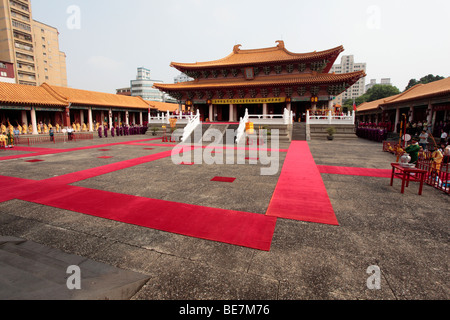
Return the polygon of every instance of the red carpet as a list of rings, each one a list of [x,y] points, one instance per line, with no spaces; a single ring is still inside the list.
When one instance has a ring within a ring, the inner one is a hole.
[[[268,217],[264,215],[191,205],[121,194],[72,186],[59,186],[50,192],[44,188],[36,188],[37,191],[22,195],[20,199],[26,201],[112,220],[193,237],[247,247],[260,250],[269,251],[276,223],[276,218]]]
[[[188,236],[261,250],[269,252],[276,223],[276,218],[258,214],[206,207],[147,198],[73,186],[65,185],[59,185],[55,188],[54,179],[39,181],[0,176],[0,203],[16,199],[76,212],[121,222]]]
[[[45,160],[41,160],[36,159],[32,160],[27,160],[24,162],[34,163],[38,162],[42,162]]]
[[[225,177],[215,177],[210,181],[220,182],[224,182],[231,183],[235,181],[236,179],[237,178]]]
[[[301,141],[292,141],[284,163],[280,177],[266,214],[270,216],[295,220],[335,225],[339,225],[319,171],[313,158],[307,142]]]
[[[345,175],[360,176],[376,177],[385,178],[390,178],[392,170],[390,169],[384,169],[366,168],[346,167],[330,166],[318,165],[318,170],[319,168],[320,173]]]
[[[64,184],[69,184],[105,174],[139,165],[171,156],[172,151],[167,151],[156,154],[154,154],[134,159],[132,159],[99,167],[76,172],[44,180],[42,181],[48,181],[53,183]]]

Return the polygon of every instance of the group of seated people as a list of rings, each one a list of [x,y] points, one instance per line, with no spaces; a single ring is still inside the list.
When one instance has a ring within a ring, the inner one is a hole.
[[[411,157],[410,163],[415,164],[419,161],[431,161],[432,167],[438,171],[440,170],[442,164],[450,164],[450,143],[447,142],[434,145],[435,146],[430,146],[428,150],[424,150],[423,146],[419,144],[420,138],[414,137],[409,145],[404,148],[399,144],[392,143],[386,142],[384,146],[384,150],[393,154],[400,156],[406,153]]]

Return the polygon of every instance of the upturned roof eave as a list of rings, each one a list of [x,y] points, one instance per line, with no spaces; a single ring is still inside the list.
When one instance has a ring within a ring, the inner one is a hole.
[[[189,63],[172,62],[170,66],[175,68],[181,72],[188,70],[202,70],[222,68],[240,67],[240,68],[248,66],[263,65],[281,63],[297,63],[305,61],[321,59],[335,55],[334,57],[327,66],[327,71],[328,73],[340,53],[344,51],[343,45],[331,49],[318,52],[302,53],[302,54],[290,52],[284,48],[280,49],[292,56],[292,58],[288,59],[260,60],[255,59],[254,61],[234,62],[227,62],[230,58],[239,53],[233,52],[231,54],[224,58],[217,60],[203,62]],[[248,50],[246,51],[256,51],[260,49]],[[278,47],[266,48],[267,49],[273,49]]]
[[[289,79],[287,79],[264,81],[266,79],[252,80],[242,80],[239,82],[221,82],[213,80],[209,82],[203,81],[196,81],[196,80],[179,84],[154,84],[154,88],[165,91],[177,91],[198,90],[217,89],[218,87],[227,88],[239,88],[273,86],[283,86],[316,85],[332,84],[346,82],[346,81],[355,82],[366,75],[364,71],[360,71],[347,74],[340,74],[335,77],[330,76],[330,74],[324,74],[323,78],[318,77],[301,79],[293,77]]]

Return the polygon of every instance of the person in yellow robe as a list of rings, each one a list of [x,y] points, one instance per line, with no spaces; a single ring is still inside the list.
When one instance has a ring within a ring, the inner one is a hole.
[[[87,131],[87,128],[85,123],[83,123],[82,128],[83,133],[84,132]]]
[[[27,126],[24,124],[22,128],[22,134],[25,135],[27,134]]]
[[[2,132],[0,132],[0,147],[2,148],[6,148],[7,142],[7,136]]]
[[[6,134],[6,127],[2,122],[1,127],[1,132],[2,134]]]
[[[81,127],[80,123],[78,123],[76,124],[77,132],[81,132],[81,129],[80,131]]]
[[[28,128],[28,132],[31,133],[33,132],[33,128],[31,123]]]
[[[431,156],[432,164],[431,170],[435,169],[438,173],[440,170],[443,159],[443,155],[440,149],[438,148],[434,151],[433,152]]]
[[[56,125],[56,132],[59,133],[60,131],[60,127],[58,123]]]
[[[47,124],[44,124],[44,134],[47,134],[48,132],[48,128]]]
[[[18,129],[20,135],[22,132],[22,126],[18,125],[17,129]]]

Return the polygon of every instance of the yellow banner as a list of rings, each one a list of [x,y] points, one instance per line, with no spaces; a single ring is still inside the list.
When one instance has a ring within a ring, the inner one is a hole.
[[[253,98],[255,99],[249,98],[245,98],[243,99],[216,99],[211,101],[213,105],[214,104],[256,104],[269,103],[267,104],[274,103],[282,103],[286,101],[286,98]]]

